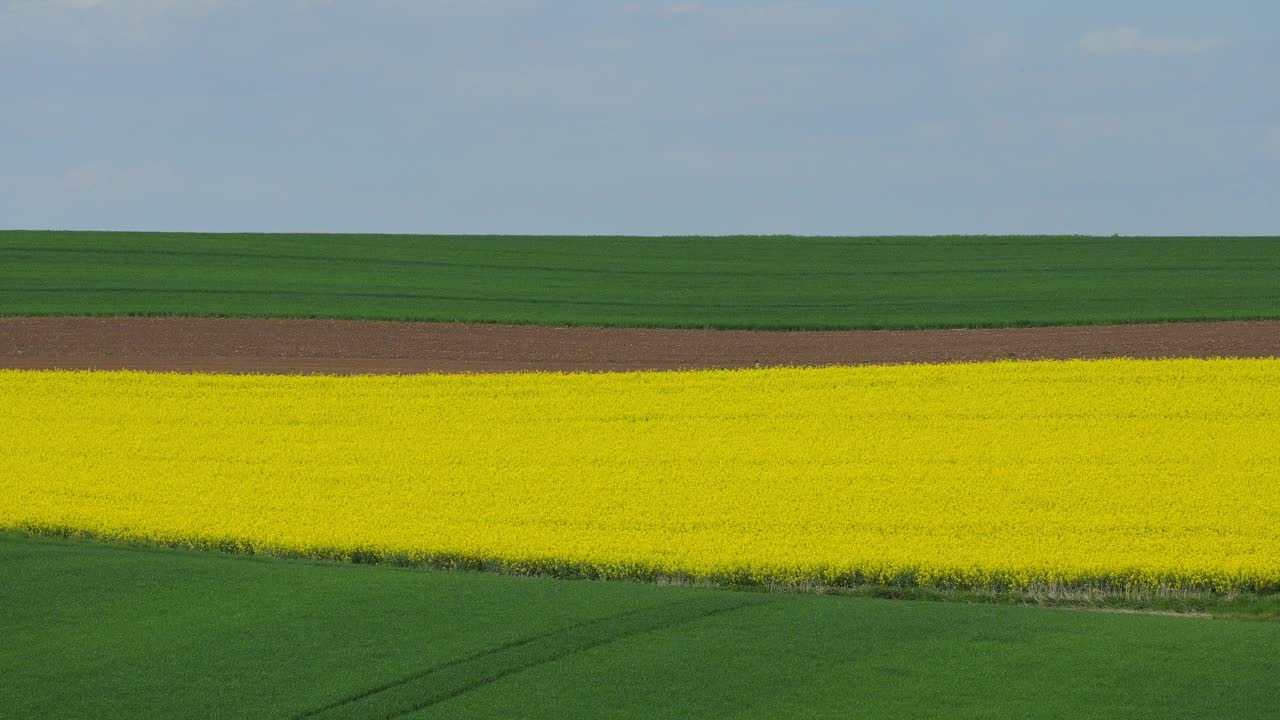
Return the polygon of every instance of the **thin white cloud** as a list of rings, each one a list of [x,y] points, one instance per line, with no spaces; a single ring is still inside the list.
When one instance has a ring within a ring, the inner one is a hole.
[[[159,189],[172,185],[175,178],[172,170],[166,166],[154,164],[135,167],[119,167],[97,162],[87,162],[68,169],[58,180],[58,186],[62,189],[97,196],[131,194],[141,192],[154,192]]]
[[[646,15],[650,14],[662,17],[668,18],[701,14],[705,11],[704,3],[693,1],[691,2],[676,2],[657,7],[641,3],[629,3],[624,6],[624,12],[633,15]]]
[[[1023,44],[1019,39],[1007,33],[999,32],[992,32],[970,36],[965,44],[956,50],[952,55],[953,60],[961,64],[970,65],[989,65],[1007,62],[1019,57],[1023,51]]]
[[[207,17],[238,4],[238,0],[17,0],[0,6],[0,36],[15,32],[19,35],[80,46],[125,42],[134,43],[152,36],[163,23]]]
[[[270,12],[284,12],[299,16],[358,6],[372,17],[432,18],[489,18],[526,16],[542,7],[543,0],[0,0],[0,45],[9,36],[25,37],[36,42],[51,42],[80,47],[112,45],[140,45],[145,41],[163,36],[178,23],[189,23],[223,13],[239,11],[250,13],[266,9]]]
[[[1264,132],[1263,141],[1263,149],[1268,153],[1273,155],[1280,156],[1280,126],[1274,126],[1269,128]]]
[[[655,6],[644,3],[630,3],[623,8],[627,14],[646,15],[677,23],[699,22],[722,30],[772,34],[787,33],[802,35],[841,35],[847,37],[849,50],[863,50],[879,46],[899,36],[902,32],[897,23],[885,17],[847,3],[815,2],[811,0],[768,0],[752,2],[708,2],[697,0],[682,0]]]
[[[93,12],[108,15],[141,18],[171,15],[184,16],[203,16],[235,4],[236,0],[17,0],[7,4],[6,12],[29,17],[51,17],[78,13]]]
[[[1133,53],[1153,55],[1187,55],[1203,53],[1228,45],[1227,38],[1215,35],[1196,37],[1188,37],[1168,35],[1152,35],[1132,27],[1117,27],[1115,28],[1092,31],[1084,34],[1079,40],[1078,45],[1084,51],[1091,54],[1107,56]]]

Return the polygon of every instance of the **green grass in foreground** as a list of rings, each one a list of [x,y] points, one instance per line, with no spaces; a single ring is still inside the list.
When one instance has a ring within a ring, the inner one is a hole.
[[[738,592],[700,588],[510,577],[113,546],[0,534],[0,716],[11,717],[387,717],[593,717],[1272,717],[1280,691],[1280,623],[1088,612],[1009,606]]]
[[[619,326],[777,328],[889,328],[1036,325],[1280,318],[1280,238],[916,237],[860,238],[740,237],[684,238],[292,235],[231,235],[0,231],[0,315],[70,315],[161,314],[221,316],[287,316]]]

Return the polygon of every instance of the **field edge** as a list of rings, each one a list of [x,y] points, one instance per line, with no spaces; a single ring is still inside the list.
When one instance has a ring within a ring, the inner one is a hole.
[[[411,570],[430,570],[576,581],[682,586],[750,593],[827,595],[895,600],[946,602],[991,605],[1012,605],[1100,612],[1125,612],[1241,620],[1280,621],[1280,592],[1220,591],[1171,587],[1149,588],[1077,587],[1033,584],[1026,588],[960,587],[914,584],[910,582],[837,584],[803,580],[793,582],[710,575],[703,577],[653,571],[633,574],[606,573],[587,563],[533,564],[452,554],[414,556],[361,550],[346,551],[335,549],[323,552],[265,547],[233,539],[199,541],[153,538],[125,533],[103,533],[62,526],[21,523],[0,528],[0,539],[17,538],[123,547],[292,561],[383,566]]]

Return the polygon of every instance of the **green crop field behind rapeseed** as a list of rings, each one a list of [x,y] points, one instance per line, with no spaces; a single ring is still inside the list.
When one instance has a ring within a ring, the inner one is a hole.
[[[1280,318],[1280,238],[999,237],[786,238],[768,237],[566,237],[210,234],[0,231],[0,315],[116,315],[285,316],[581,325],[746,328],[890,328],[1043,325]]]

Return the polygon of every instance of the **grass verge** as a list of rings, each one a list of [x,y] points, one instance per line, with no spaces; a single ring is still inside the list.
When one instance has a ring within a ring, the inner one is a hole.
[[[202,543],[150,541],[50,526],[28,526],[0,530],[0,540],[12,538],[94,544],[142,550],[214,553],[283,561],[382,566],[399,569],[436,572],[457,572],[563,581],[607,582],[784,595],[819,595],[877,599],[1017,606],[1211,617],[1220,619],[1280,621],[1280,594],[1238,591],[1224,592],[1178,588],[1082,588],[1059,586],[1036,586],[1029,589],[1001,588],[955,588],[917,585],[906,582],[891,584],[866,583],[833,585],[810,582],[785,583],[745,581],[737,577],[694,578],[656,573],[605,577],[590,565],[565,563],[555,568],[454,555],[422,558],[368,552],[315,554],[263,548],[236,541]]]

